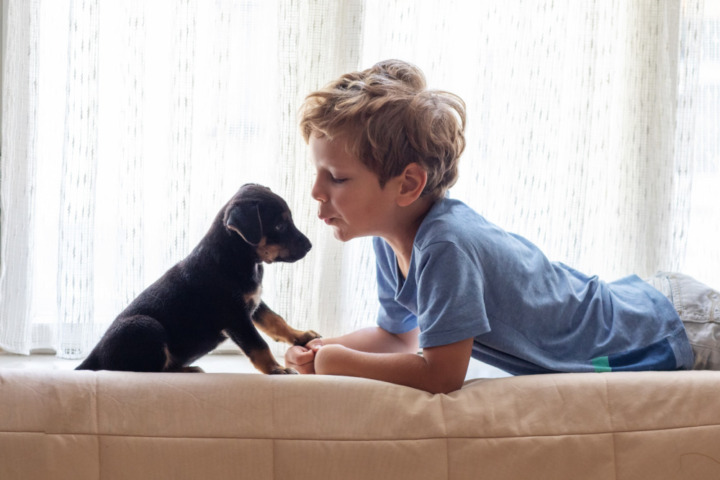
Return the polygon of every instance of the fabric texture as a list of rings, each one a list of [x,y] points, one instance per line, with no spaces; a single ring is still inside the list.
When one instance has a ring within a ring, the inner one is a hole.
[[[665,295],[673,304],[683,323],[694,353],[695,359],[693,369],[705,369],[720,370],[720,292],[711,288],[684,274],[665,272],[660,272],[647,281]]]
[[[435,203],[418,229],[407,278],[400,274],[394,252],[384,240],[375,239],[381,306],[377,324],[395,334],[420,326],[420,347],[433,347],[475,337],[473,354],[477,359],[515,374],[606,370],[668,370],[693,368],[693,356],[680,318],[668,299],[635,275],[607,283],[595,276],[588,276],[558,262],[550,262],[538,248],[523,237],[504,231],[459,201],[445,198]]]
[[[63,372],[2,370],[0,378],[0,478],[9,479],[108,480],[142,478],[182,480],[203,478],[271,480],[333,478],[349,479],[440,480],[484,479],[532,478],[537,480],[650,478],[660,480],[720,478],[720,408],[708,408],[720,394],[720,373],[708,371],[546,375],[472,381],[450,395],[432,395],[415,389],[364,379],[312,376],[269,377],[256,374],[145,374],[118,372]]]

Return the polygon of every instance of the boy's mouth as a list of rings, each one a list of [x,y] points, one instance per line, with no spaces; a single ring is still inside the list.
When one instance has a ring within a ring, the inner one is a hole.
[[[328,225],[331,225],[335,219],[335,217],[325,214],[323,214],[323,212],[318,211],[318,218],[322,221]]]
[[[330,225],[333,219],[328,217],[323,217],[319,215],[319,219],[329,225]]]

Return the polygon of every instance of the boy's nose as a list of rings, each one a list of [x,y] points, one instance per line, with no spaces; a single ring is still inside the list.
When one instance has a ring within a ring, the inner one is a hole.
[[[311,194],[312,198],[319,202],[324,203],[327,199],[326,195],[323,193],[318,182],[318,178],[317,177],[311,189]]]

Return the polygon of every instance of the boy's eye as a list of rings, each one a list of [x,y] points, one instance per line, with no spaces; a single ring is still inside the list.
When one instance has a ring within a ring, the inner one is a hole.
[[[331,175],[331,180],[333,183],[340,184],[345,182],[349,179],[345,178],[340,178],[332,176]]]

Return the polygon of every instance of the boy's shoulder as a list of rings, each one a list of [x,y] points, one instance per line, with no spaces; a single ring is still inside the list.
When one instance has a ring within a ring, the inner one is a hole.
[[[494,224],[485,219],[482,215],[460,200],[445,197],[435,202],[421,223],[414,240],[414,248],[419,255],[449,248],[458,249],[465,252],[473,252],[478,253],[487,249],[494,250],[497,244],[507,242],[509,234]],[[390,264],[394,264],[394,253],[386,241],[376,236],[373,241],[376,255],[379,259],[387,260]]]
[[[415,242],[416,246],[422,248],[432,244],[442,242],[461,243],[468,238],[477,238],[478,232],[492,226],[484,217],[460,200],[448,198],[443,198],[436,202],[425,217],[417,233]]]

